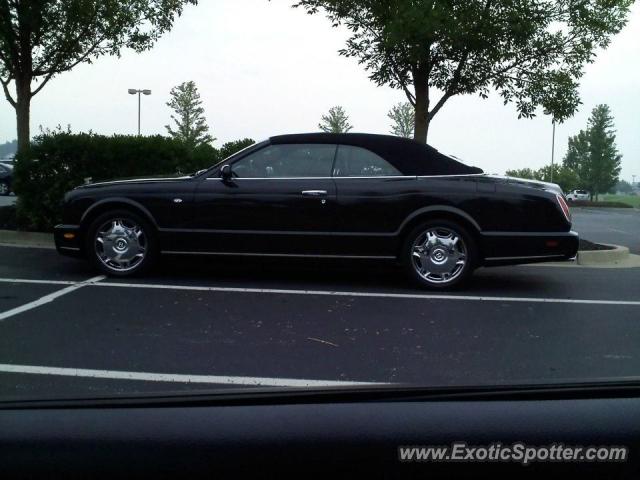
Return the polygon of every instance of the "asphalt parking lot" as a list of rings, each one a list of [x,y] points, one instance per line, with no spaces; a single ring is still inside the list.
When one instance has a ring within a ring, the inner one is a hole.
[[[640,373],[640,268],[619,269],[545,266],[541,265],[480,269],[463,291],[436,293],[415,289],[394,266],[379,262],[345,261],[216,259],[165,257],[159,267],[142,278],[122,280],[102,277],[84,261],[61,257],[53,249],[0,246],[0,399],[70,397],[254,386],[316,386],[349,385],[362,382],[437,385],[493,384],[634,377]],[[623,240],[633,251],[638,218],[580,210],[574,211],[575,226],[600,233],[611,242]],[[590,232],[583,236],[601,241]]]
[[[604,208],[572,207],[573,219],[573,226],[583,237],[595,242],[611,243],[628,247],[632,253],[640,254],[640,210],[623,208]]]

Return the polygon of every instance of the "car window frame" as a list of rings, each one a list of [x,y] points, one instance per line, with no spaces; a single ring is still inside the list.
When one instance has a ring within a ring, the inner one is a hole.
[[[341,144],[335,143],[303,142],[299,143],[267,143],[261,148],[253,150],[230,162],[221,162],[220,166],[227,163],[231,166],[232,170],[234,165],[251,155],[256,154],[265,149],[270,147],[287,146],[330,146],[334,148],[333,157],[329,171],[329,175],[324,176],[315,176],[267,177],[233,177],[233,181],[240,180],[288,180],[311,179],[331,179],[335,165],[338,148]],[[217,178],[209,176],[209,180]]]
[[[332,178],[337,179],[373,179],[396,178],[406,177],[407,176],[391,162],[382,156],[368,148],[359,145],[339,144],[334,157],[333,166],[331,172]],[[399,173],[396,175],[361,175],[357,176],[339,175],[335,175],[336,167],[340,148],[348,148],[364,150],[374,155],[382,160]]]

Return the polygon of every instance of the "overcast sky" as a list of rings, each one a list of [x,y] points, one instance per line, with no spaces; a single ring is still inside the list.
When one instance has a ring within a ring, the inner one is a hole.
[[[335,28],[321,15],[311,16],[291,7],[291,0],[201,0],[198,6],[188,7],[171,32],[164,36],[151,51],[141,54],[126,52],[119,58],[102,58],[90,65],[82,65],[55,78],[34,99],[32,105],[32,134],[40,127],[71,126],[72,130],[127,134],[135,133],[137,126],[137,101],[126,93],[128,88],[149,88],[153,94],[142,99],[142,134],[163,134],[171,112],[166,105],[170,88],[188,79],[196,82],[204,102],[207,119],[218,146],[225,141],[246,137],[263,139],[275,134],[316,131],[320,116],[333,105],[342,105],[350,116],[355,132],[389,133],[389,122],[386,114],[392,105],[405,99],[401,91],[374,85],[356,60],[341,57],[337,54],[349,32]],[[453,97],[435,118],[429,133],[429,143],[444,152],[453,154],[491,173],[504,173],[505,169],[526,167],[537,168],[551,161],[551,121],[549,116],[518,120],[513,106],[504,106],[496,94],[486,100],[473,96]],[[618,147],[623,156],[622,177],[631,181],[631,174],[640,175],[640,5],[635,3],[627,26],[586,70],[579,89],[583,104],[576,116],[556,128],[556,160],[561,160],[566,149],[567,137],[584,128],[591,109],[598,103],[609,104],[615,119]],[[3,98],[0,102],[0,143],[16,138],[14,110]]]

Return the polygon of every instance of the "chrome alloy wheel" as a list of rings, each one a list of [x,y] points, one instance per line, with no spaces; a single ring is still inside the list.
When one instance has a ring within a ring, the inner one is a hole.
[[[98,258],[108,269],[119,272],[126,272],[134,269],[143,261],[147,253],[147,241],[142,227],[130,219],[116,218],[106,222],[96,231],[94,243],[95,252]]]
[[[449,283],[462,274],[467,260],[467,248],[461,235],[451,229],[443,227],[433,227],[418,235],[412,246],[411,253],[411,262],[417,273],[427,282],[441,284]]]

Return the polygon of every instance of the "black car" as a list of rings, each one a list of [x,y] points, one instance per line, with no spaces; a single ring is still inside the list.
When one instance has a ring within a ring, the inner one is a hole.
[[[570,211],[557,185],[487,175],[419,142],[385,135],[315,133],[277,136],[243,150],[207,170],[190,176],[112,181],[81,186],[65,195],[63,223],[55,228],[55,242],[59,253],[85,256],[109,275],[124,276],[139,272],[149,266],[160,254],[181,254],[388,259],[401,263],[411,276],[424,286],[439,288],[460,284],[476,267],[571,259],[577,254],[578,235],[571,231]]]
[[[0,195],[4,196],[9,195],[12,189],[12,184],[13,168],[7,165],[0,163]]]

